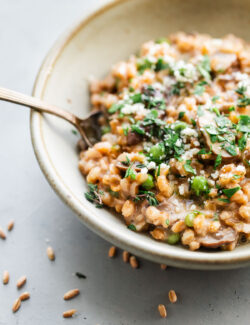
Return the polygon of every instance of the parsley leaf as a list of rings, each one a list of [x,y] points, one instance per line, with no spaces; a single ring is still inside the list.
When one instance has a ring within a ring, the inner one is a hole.
[[[210,73],[211,69],[210,64],[210,60],[208,56],[204,54],[203,59],[197,66],[197,68],[199,72],[204,78],[206,81],[210,81],[211,79]]]
[[[227,189],[222,189],[222,192],[230,199],[235,193],[241,189],[242,188],[238,186],[238,187]]]
[[[222,161],[222,155],[220,154],[218,155],[217,156],[215,160],[214,167],[215,170],[221,163]]]
[[[127,228],[133,231],[136,231],[136,229],[135,225],[131,224],[127,226]]]
[[[186,172],[196,175],[196,173],[195,169],[192,168],[191,164],[191,160],[187,160],[184,165],[184,168]]]
[[[122,103],[115,103],[109,108],[108,112],[111,114],[112,114],[120,110],[121,110],[121,108],[125,105]]]

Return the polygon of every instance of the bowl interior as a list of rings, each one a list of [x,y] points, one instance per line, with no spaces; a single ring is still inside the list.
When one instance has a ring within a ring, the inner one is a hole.
[[[179,0],[128,0],[119,1],[104,8],[76,26],[59,40],[49,54],[42,67],[35,86],[34,94],[51,103],[56,104],[82,117],[88,113],[89,107],[88,81],[91,76],[101,78],[108,72],[113,64],[120,60],[125,59],[132,53],[136,52],[144,41],[161,37],[180,30],[190,32],[195,31],[209,33],[216,37],[231,33],[248,40],[250,3],[248,0],[219,0],[215,1],[205,0],[191,0],[187,1]],[[182,267],[210,269],[235,267],[247,264],[250,259],[250,247],[246,245],[238,248],[232,252],[192,252],[180,247],[173,247],[153,240],[147,236],[135,233],[127,229],[121,219],[105,209],[99,210],[86,201],[83,194],[87,190],[86,183],[78,170],[78,155],[75,149],[77,138],[72,132],[73,127],[66,122],[58,118],[33,112],[31,116],[31,127],[32,139],[36,155],[42,169],[50,183],[63,199],[79,216],[88,226],[105,238],[126,249],[154,261]]]

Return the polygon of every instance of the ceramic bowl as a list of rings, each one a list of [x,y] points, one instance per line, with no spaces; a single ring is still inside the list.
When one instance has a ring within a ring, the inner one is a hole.
[[[161,37],[180,30],[189,32],[195,31],[208,33],[218,37],[228,33],[232,33],[245,39],[249,38],[250,20],[249,21],[250,4],[249,0],[219,0],[215,1],[207,0],[153,0],[122,0],[110,3],[76,24],[65,33],[56,43],[47,56],[39,72],[34,88],[34,95],[50,103],[56,104],[82,117],[88,114],[89,108],[88,80],[90,76],[103,77],[117,61],[127,58],[131,53],[135,53],[143,42]],[[87,189],[86,182],[78,170],[78,155],[75,149],[77,138],[72,132],[72,126],[60,119],[52,116],[44,115],[32,111],[30,121],[32,142],[37,159],[43,172],[50,184],[63,200],[78,216],[82,222],[99,235],[112,243],[137,255],[156,262],[179,267],[199,269],[219,269],[234,268],[250,264],[250,246],[246,245],[239,247],[233,251],[192,252],[182,247],[165,244],[154,240],[146,235],[132,232],[124,224],[121,218],[108,210],[96,208],[84,198],[84,193]]]

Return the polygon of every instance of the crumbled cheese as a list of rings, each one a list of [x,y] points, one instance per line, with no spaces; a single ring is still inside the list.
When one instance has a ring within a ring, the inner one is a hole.
[[[181,131],[181,136],[185,136],[192,137],[190,136],[197,137],[198,137],[198,133],[193,129],[188,127],[184,129]]]
[[[241,172],[245,173],[246,171],[245,167],[242,165],[240,165],[236,167],[237,172],[238,171],[242,171]]]
[[[150,110],[145,109],[145,106],[141,103],[137,103],[132,105],[128,104],[124,104],[126,105],[121,109],[121,113],[126,114],[138,114],[146,116],[150,111]]]
[[[186,144],[185,146],[184,144],[184,149],[187,150],[188,150],[192,147],[191,146],[190,144]]]
[[[215,181],[211,179],[208,179],[208,183],[210,186],[214,186],[215,185]]]
[[[194,146],[198,146],[196,147],[200,146],[200,145],[199,141],[195,141],[193,142]]]
[[[182,60],[180,60],[175,63],[176,64],[171,64],[171,68],[177,81],[182,82],[190,82],[194,81],[198,79],[198,74],[196,69],[194,65],[190,63],[187,63]]]
[[[198,153],[199,149],[195,148],[192,149],[187,151],[186,151],[182,157],[184,160],[188,160],[192,158],[192,157]]]
[[[168,166],[164,163],[161,163],[160,168],[166,168]]]
[[[200,173],[201,175],[205,175],[205,171],[203,170],[201,170]]]
[[[150,170],[151,169],[155,169],[156,167],[156,163],[155,162],[151,162],[147,164],[147,168]]]
[[[175,209],[175,213],[176,211],[177,213],[181,211],[179,207],[176,207]]]
[[[147,174],[148,173],[148,169],[145,167],[141,169],[141,173],[143,174]]]
[[[175,144],[177,147],[181,147],[182,143],[183,142],[179,139],[178,138],[176,142],[175,143]]]
[[[185,191],[185,187],[184,184],[182,184],[178,187],[180,195],[184,195]]]
[[[216,170],[215,172],[211,174],[211,176],[215,181],[219,176],[219,172]]]
[[[191,210],[195,210],[196,209],[196,205],[194,204],[192,204],[190,208]]]

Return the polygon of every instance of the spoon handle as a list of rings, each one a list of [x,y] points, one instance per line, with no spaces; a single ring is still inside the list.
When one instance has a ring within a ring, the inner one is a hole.
[[[78,123],[79,119],[74,115],[56,106],[48,104],[37,98],[20,93],[12,90],[0,87],[0,100],[2,100],[14,103],[28,107],[36,110],[43,113],[47,113],[60,117],[69,122],[78,128]]]

